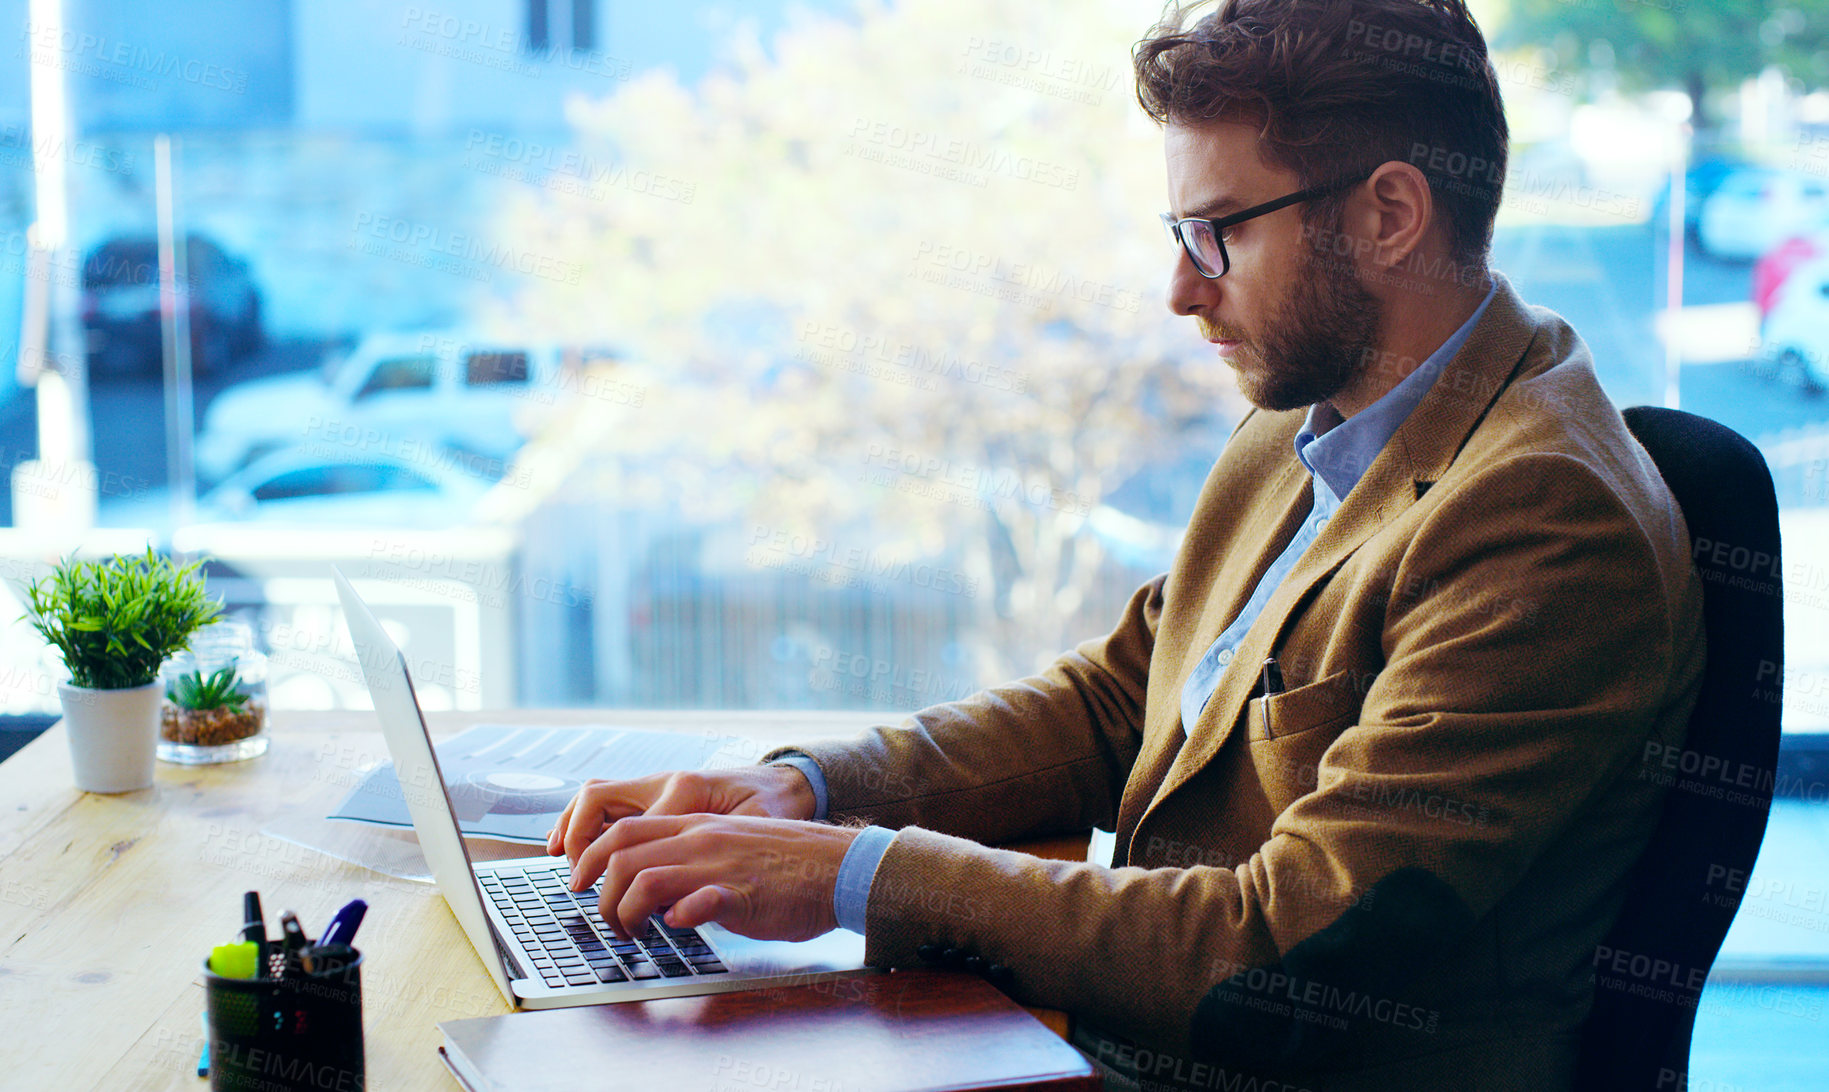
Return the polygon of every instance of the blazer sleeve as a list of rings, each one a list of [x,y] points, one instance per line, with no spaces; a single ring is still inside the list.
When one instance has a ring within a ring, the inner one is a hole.
[[[1119,799],[1140,745],[1149,665],[1162,608],[1165,577],[1158,577],[1134,593],[1114,631],[1065,653],[1040,674],[916,712],[899,726],[876,726],[854,740],[803,744],[770,752],[765,763],[791,751],[810,756],[825,776],[831,820],[860,819],[894,828],[913,824],[981,841],[994,842],[1113,824]]]
[[[1311,791],[1283,810],[1259,849],[1237,867],[1105,868],[994,850],[919,828],[900,831],[881,861],[867,904],[867,960],[882,967],[908,964],[923,943],[959,948],[1011,969],[1011,993],[1026,1003],[1066,1008],[1140,1042],[1244,1066],[1324,1058],[1330,1028],[1360,1019],[1424,1019],[1391,1009],[1407,981],[1452,945],[1522,878],[1552,839],[1588,836],[1577,820],[1613,787],[1638,792],[1628,769],[1657,726],[1687,719],[1700,669],[1699,586],[1688,573],[1674,575],[1620,500],[1589,469],[1564,456],[1539,455],[1500,462],[1450,491],[1398,557],[1383,631],[1385,666],[1368,688],[1358,718],[1322,752]],[[1378,1003],[1378,1016],[1341,1006],[1343,998]],[[1529,609],[1494,609],[1495,596]],[[1647,837],[1653,815],[1634,816]]]

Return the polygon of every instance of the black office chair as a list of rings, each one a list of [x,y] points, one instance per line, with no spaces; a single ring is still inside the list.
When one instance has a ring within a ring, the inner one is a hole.
[[[1643,774],[1671,785],[1656,832],[1630,878],[1622,913],[1597,953],[1595,1003],[1583,1030],[1577,1088],[1584,1092],[1684,1088],[1699,985],[1690,984],[1712,965],[1733,918],[1767,826],[1779,745],[1783,618],[1776,497],[1770,473],[1757,449],[1722,424],[1680,411],[1637,406],[1623,412],[1627,425],[1661,471],[1689,525],[1692,560],[1703,582],[1707,660],[1701,692],[1674,770],[1662,752],[1645,756]],[[1620,952],[1634,973],[1616,974]]]

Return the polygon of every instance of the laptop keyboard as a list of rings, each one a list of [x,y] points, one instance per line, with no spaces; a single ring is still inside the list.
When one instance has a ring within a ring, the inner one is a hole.
[[[729,973],[695,930],[669,926],[657,915],[649,918],[645,935],[627,942],[617,938],[598,913],[599,884],[584,892],[570,892],[566,868],[480,872],[477,877],[487,897],[494,903],[529,956],[537,972],[549,986],[584,985]]]

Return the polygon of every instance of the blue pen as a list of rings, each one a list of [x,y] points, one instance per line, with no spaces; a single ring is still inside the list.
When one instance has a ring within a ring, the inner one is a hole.
[[[351,901],[341,908],[319,938],[317,945],[323,947],[335,944],[351,945],[356,931],[363,920],[368,904],[360,898]]]

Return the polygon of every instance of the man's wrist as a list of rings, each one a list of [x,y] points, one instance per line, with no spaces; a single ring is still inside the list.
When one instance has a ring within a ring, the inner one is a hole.
[[[791,785],[790,792],[793,798],[796,818],[823,821],[827,815],[828,805],[823,774],[811,757],[795,752],[783,755],[769,764],[773,767],[786,767],[798,773],[800,777],[784,780],[784,784]]]
[[[877,826],[870,826],[862,829],[852,841],[839,866],[832,900],[835,919],[840,927],[862,935],[865,931],[869,893],[878,867],[895,837],[895,831]]]

